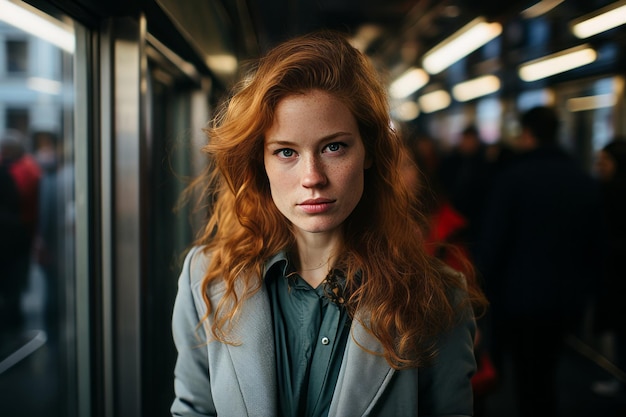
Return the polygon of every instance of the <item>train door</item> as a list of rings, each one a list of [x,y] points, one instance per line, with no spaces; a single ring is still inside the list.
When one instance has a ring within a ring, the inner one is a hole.
[[[201,147],[206,140],[202,130],[211,115],[208,100],[211,81],[202,78],[183,61],[154,38],[148,36],[147,107],[147,135],[150,158],[147,168],[148,188],[146,198],[151,209],[147,227],[151,236],[146,248],[149,254],[145,285],[143,292],[142,322],[143,356],[142,391],[144,415],[160,415],[171,406],[173,395],[173,371],[176,354],[171,335],[171,315],[177,288],[177,280],[182,264],[182,256],[193,239],[193,214],[188,205],[181,205],[181,197],[184,189],[203,166]]]
[[[211,84],[149,32],[146,18],[107,18],[84,26],[44,3],[45,13],[22,2],[0,0],[0,140],[2,152],[0,203],[0,297],[0,406],[2,415],[90,416],[161,415],[171,402],[174,350],[169,328],[179,266],[177,260],[193,237],[186,213],[173,211],[186,179],[203,168],[199,149],[204,138],[202,129],[211,115],[208,100]]]
[[[86,174],[86,161],[77,159],[87,147],[83,129],[85,124],[75,118],[77,107],[83,104],[78,89],[80,81],[76,76],[75,59],[76,49],[86,44],[76,39],[86,32],[72,20],[59,14],[45,14],[25,4],[0,0],[0,241],[0,390],[0,402],[3,415],[77,416],[79,412],[80,389],[78,382],[81,329],[80,316],[86,317],[87,300],[79,293],[86,283],[79,284],[79,270],[77,247],[85,245],[86,213],[84,188],[80,178]]]
[[[127,18],[114,18],[107,21],[101,34],[102,90],[110,94],[101,94],[101,145],[102,287],[102,293],[97,295],[101,304],[101,331],[102,354],[97,359],[101,366],[97,380],[103,387],[97,394],[98,408],[104,417],[127,415],[158,415],[169,409],[173,397],[173,367],[175,355],[171,333],[171,312],[177,286],[177,278],[181,265],[178,261],[191,240],[191,229],[185,214],[173,211],[187,179],[198,169],[193,163],[199,152],[198,141],[202,140],[202,129],[209,116],[208,100],[210,85],[190,65],[149,33],[147,19],[142,15],[138,20]]]

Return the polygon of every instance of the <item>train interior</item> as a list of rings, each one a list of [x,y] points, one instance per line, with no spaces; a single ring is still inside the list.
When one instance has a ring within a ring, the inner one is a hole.
[[[626,17],[625,0],[441,0],[215,0],[110,0],[0,0],[0,140],[18,143],[35,164],[38,186],[29,251],[16,268],[0,265],[0,306],[15,304],[19,316],[0,315],[0,414],[9,416],[94,417],[167,416],[173,397],[173,368],[176,356],[171,334],[171,316],[183,255],[203,225],[204,213],[180,202],[186,186],[208,163],[200,150],[207,139],[203,130],[238,79],[244,75],[249,63],[282,40],[317,29],[332,29],[349,34],[352,44],[369,56],[388,87],[393,121],[436,138],[443,150],[455,147],[465,126],[476,125],[485,144],[514,144],[519,132],[518,114],[535,105],[553,105],[563,119],[559,142],[592,174],[597,152],[615,136],[626,134],[626,19],[595,33],[578,33],[576,24],[613,10]],[[599,395],[590,389],[594,382],[611,378],[626,380],[626,371],[613,364],[611,335],[593,336],[584,331],[570,338],[559,369],[561,416],[626,416],[626,395]],[[485,417],[517,417],[510,382],[505,371],[483,406]],[[568,68],[557,69],[557,60],[542,66],[547,74],[532,72],[529,66],[570,53],[581,53]],[[476,28],[488,28],[487,39],[477,46],[453,41]],[[429,60],[443,48],[444,60]],[[487,81],[486,91],[480,85],[469,81]],[[0,247],[8,255],[12,244]]]

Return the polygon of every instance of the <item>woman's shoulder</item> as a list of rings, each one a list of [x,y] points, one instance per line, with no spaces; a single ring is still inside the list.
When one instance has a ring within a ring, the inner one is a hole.
[[[206,246],[198,245],[200,246],[193,246],[187,253],[185,257],[183,268],[181,276],[188,280],[189,285],[193,293],[200,293],[205,292],[209,295],[223,292],[224,282],[220,279],[211,280],[205,284],[205,278],[211,263],[212,253]]]
[[[190,280],[192,284],[196,282],[202,281],[210,263],[211,258],[211,254],[205,246],[194,246],[186,253],[182,271],[190,275]]]

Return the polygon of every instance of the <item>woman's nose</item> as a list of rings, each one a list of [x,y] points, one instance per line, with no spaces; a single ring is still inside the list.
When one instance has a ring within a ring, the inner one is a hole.
[[[323,186],[327,183],[327,179],[324,167],[322,162],[317,157],[313,156],[304,159],[302,165],[302,185],[307,188]]]

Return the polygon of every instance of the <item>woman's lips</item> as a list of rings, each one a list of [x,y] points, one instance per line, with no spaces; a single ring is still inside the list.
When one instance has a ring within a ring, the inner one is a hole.
[[[305,213],[310,214],[317,214],[325,212],[330,209],[331,205],[336,201],[330,199],[320,198],[312,199],[306,200],[298,204],[298,205]]]

